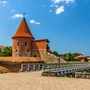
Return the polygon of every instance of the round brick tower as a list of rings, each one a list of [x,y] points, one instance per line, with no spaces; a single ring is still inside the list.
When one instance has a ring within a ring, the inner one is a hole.
[[[30,57],[31,55],[31,43],[33,39],[34,41],[34,38],[31,32],[30,31],[30,30],[25,19],[25,17],[23,17],[23,19],[20,24],[16,32],[12,38],[13,39],[12,52],[12,56],[17,57]]]

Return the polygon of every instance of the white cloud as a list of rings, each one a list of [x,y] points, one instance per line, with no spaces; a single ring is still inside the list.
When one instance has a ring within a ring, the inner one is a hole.
[[[0,1],[0,3],[5,4],[8,2],[6,1]]]
[[[36,24],[40,25],[41,23],[34,20],[30,20],[30,23],[35,24]]]
[[[56,3],[64,2],[68,4],[69,3],[74,3],[76,1],[74,0],[51,0],[53,4],[58,4]]]
[[[11,17],[11,18],[15,19],[16,18],[20,18],[24,16],[21,14],[16,14]]]
[[[52,12],[52,10],[49,10],[49,12]]]
[[[42,6],[45,7],[45,5]]]
[[[7,3],[7,1],[0,1],[0,5],[1,3],[4,7]]]
[[[50,7],[53,7],[55,5],[51,4]]]
[[[56,8],[58,8],[58,5],[55,5]]]
[[[60,7],[56,9],[56,14],[59,14],[65,11],[64,6],[60,6]]]
[[[16,10],[12,9],[11,12],[14,12]]]
[[[52,7],[56,8],[56,12],[55,10],[56,14],[59,14],[65,11],[65,7],[64,9],[65,5],[70,6],[72,5],[70,4],[75,4],[73,5],[74,7],[76,3],[77,6],[76,1],[77,0],[51,0],[51,4],[50,7]],[[59,6],[60,5],[62,6]]]
[[[54,7],[58,8],[58,5],[55,5],[51,4],[50,7]]]
[[[52,0],[53,4],[59,3],[61,0]]]
[[[67,5],[69,2],[74,3],[76,1],[74,0],[66,0]]]

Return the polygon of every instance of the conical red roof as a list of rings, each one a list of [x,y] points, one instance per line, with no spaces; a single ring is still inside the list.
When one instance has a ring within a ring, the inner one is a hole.
[[[12,38],[21,37],[28,37],[34,39],[34,38],[31,32],[30,31],[30,30],[24,17],[20,24],[16,32]]]

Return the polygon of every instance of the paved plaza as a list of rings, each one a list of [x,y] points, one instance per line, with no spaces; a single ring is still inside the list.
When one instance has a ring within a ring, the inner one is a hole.
[[[0,74],[0,90],[90,90],[90,80],[88,79],[82,79],[68,78],[64,77],[66,78],[58,77],[45,77],[41,76],[41,71],[36,71],[38,72],[34,72],[20,73],[14,73]]]

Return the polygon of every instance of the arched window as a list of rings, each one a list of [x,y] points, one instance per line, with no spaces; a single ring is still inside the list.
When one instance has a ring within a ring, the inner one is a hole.
[[[19,42],[17,42],[17,46],[19,46]]]
[[[25,42],[25,46],[27,46],[27,42]]]

